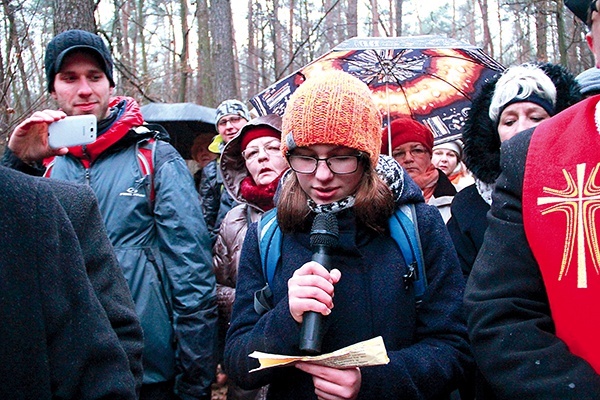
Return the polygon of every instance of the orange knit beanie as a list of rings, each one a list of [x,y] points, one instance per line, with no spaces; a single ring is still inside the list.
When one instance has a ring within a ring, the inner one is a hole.
[[[322,73],[306,80],[292,95],[288,101],[282,122],[282,151],[284,155],[298,147],[303,147],[315,144],[329,144],[346,146],[366,153],[369,157],[373,167],[377,165],[381,144],[381,117],[372,99],[370,90],[365,83],[345,72],[336,70]]]

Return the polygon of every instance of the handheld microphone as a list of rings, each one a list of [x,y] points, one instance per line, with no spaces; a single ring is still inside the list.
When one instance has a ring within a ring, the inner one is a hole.
[[[331,261],[332,249],[337,245],[339,238],[339,232],[337,219],[335,215],[330,213],[320,213],[315,216],[310,233],[310,241],[313,252],[312,261],[318,262],[328,270],[332,269],[332,259]],[[300,335],[299,344],[300,350],[313,354],[320,353],[322,339],[323,335],[322,328],[325,316],[320,313],[308,311],[304,315]]]

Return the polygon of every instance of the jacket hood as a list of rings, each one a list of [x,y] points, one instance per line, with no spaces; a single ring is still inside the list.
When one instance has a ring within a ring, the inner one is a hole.
[[[250,203],[240,195],[240,189],[241,183],[249,174],[245,165],[245,161],[241,153],[241,145],[242,139],[245,134],[250,128],[258,126],[267,126],[281,132],[281,118],[276,115],[267,115],[265,116],[251,120],[240,129],[236,136],[229,141],[222,150],[219,166],[223,181],[224,186],[233,199],[240,203],[245,203],[257,207],[256,205]]]
[[[490,118],[488,113],[495,87],[500,75],[497,75],[482,87],[480,94],[474,99],[462,132],[462,138],[464,145],[464,163],[477,179],[489,184],[493,184],[501,172],[500,163],[500,148],[501,144],[496,125]],[[565,68],[559,65],[548,63],[534,63],[540,67],[553,82],[557,90],[557,96],[555,110],[555,115],[581,100],[580,88],[573,75]]]

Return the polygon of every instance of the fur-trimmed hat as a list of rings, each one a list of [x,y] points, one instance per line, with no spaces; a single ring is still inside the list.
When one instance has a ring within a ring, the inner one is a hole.
[[[480,181],[490,184],[494,183],[501,171],[500,166],[500,148],[501,144],[496,123],[489,118],[489,111],[491,100],[500,75],[497,75],[483,86],[478,96],[474,98],[462,132],[462,139],[464,146],[464,161],[467,167]],[[536,63],[553,82],[557,93],[555,108],[556,114],[581,100],[580,89],[572,73],[562,66],[549,63]]]
[[[57,35],[47,45],[45,56],[45,69],[47,80],[47,88],[50,93],[54,90],[54,83],[55,75],[59,72],[66,55],[76,50],[84,51],[88,51],[94,54],[98,60],[100,68],[102,69],[110,83],[111,88],[115,86],[113,78],[113,62],[112,57],[102,38],[93,33],[81,30],[68,30]]]
[[[542,108],[551,116],[555,115],[556,93],[556,88],[553,81],[549,77],[538,65],[530,63],[519,64],[512,66],[505,70],[499,78],[495,87],[489,110],[489,117],[499,125],[500,118],[503,111],[509,106],[516,103],[524,102],[528,102],[536,104]]]
[[[417,142],[423,145],[431,155],[434,142],[433,134],[427,126],[409,117],[399,117],[390,123],[388,132],[388,127],[384,127],[382,130],[382,153],[388,154],[388,136],[391,136],[391,148],[392,150],[408,142]]]
[[[326,72],[310,78],[300,85],[290,98],[283,116],[282,133],[282,151],[284,155],[298,147],[309,146],[315,144],[329,144],[345,146],[364,152],[368,155],[373,168],[377,165],[381,144],[381,116],[371,96],[371,92],[365,83],[345,72],[336,70]]]
[[[229,99],[224,101],[220,103],[216,110],[215,127],[216,125],[218,129],[218,124],[221,118],[227,115],[238,115],[243,118],[247,121],[251,120],[250,114],[245,104],[238,100],[233,99]]]

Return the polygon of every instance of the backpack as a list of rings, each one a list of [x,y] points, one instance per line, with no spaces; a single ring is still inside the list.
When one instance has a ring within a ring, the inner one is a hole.
[[[137,148],[137,157],[140,168],[141,174],[143,177],[147,177],[150,188],[150,194],[149,201],[151,210],[153,210],[154,201],[155,199],[154,176],[154,164],[155,166],[154,158],[157,142],[156,138],[152,137],[138,143]]]
[[[389,219],[390,234],[398,246],[408,266],[408,273],[403,277],[406,290],[412,281],[414,288],[417,308],[421,301],[427,286],[423,255],[418,230],[418,225],[413,203],[401,206]],[[259,250],[263,272],[266,284],[262,289],[255,292],[254,297],[254,309],[260,316],[271,309],[270,301],[272,294],[270,287],[281,255],[282,233],[277,222],[277,209],[275,208],[264,213],[258,223]]]

